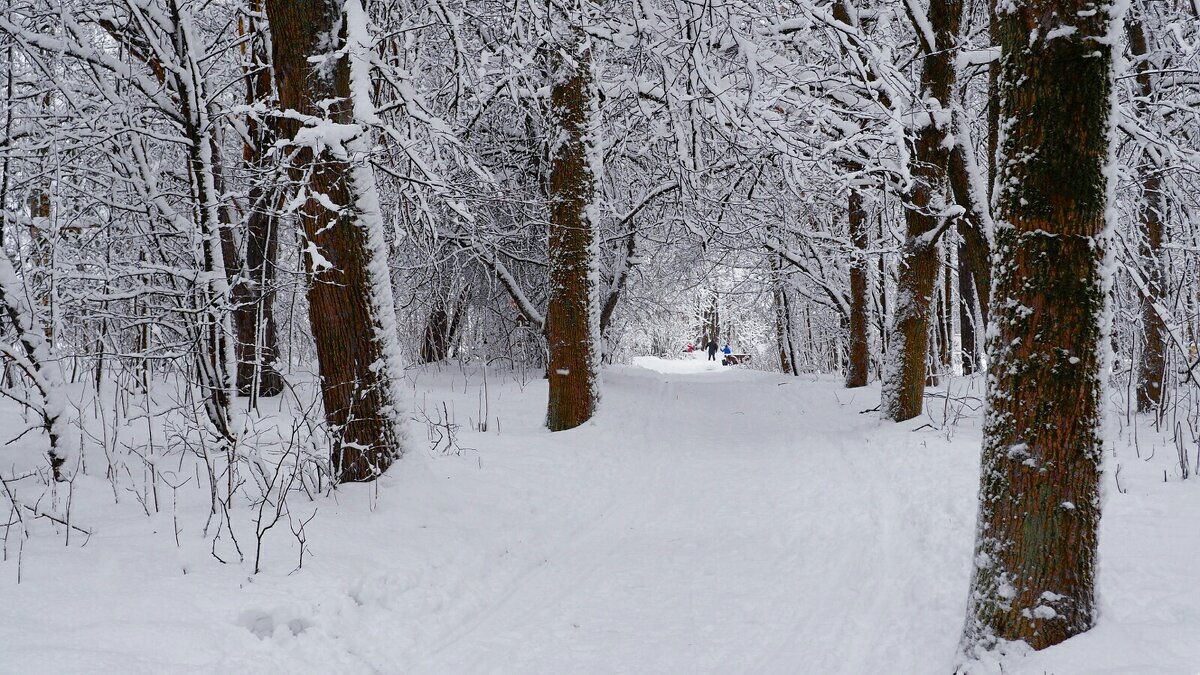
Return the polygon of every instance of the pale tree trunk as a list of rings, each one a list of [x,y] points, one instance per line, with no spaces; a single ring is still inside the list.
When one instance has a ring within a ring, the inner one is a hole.
[[[52,164],[49,160],[49,147],[38,149],[38,165],[35,170],[41,173],[34,181],[28,200],[31,255],[30,289],[48,319],[42,324],[46,337],[53,345],[55,328],[53,303],[54,283],[53,267],[54,245],[57,238],[53,232],[52,215],[52,183],[49,175]],[[49,119],[53,114],[53,94],[47,91],[39,100],[43,114]]]
[[[383,223],[372,171],[365,158],[371,147],[371,131],[361,122],[374,116],[365,57],[366,18],[359,0],[269,0],[266,5],[271,29],[275,76],[281,107],[309,116],[326,117],[321,105],[328,105],[328,118],[333,124],[358,127],[353,138],[342,146],[329,142],[315,150],[310,144],[294,146],[292,177],[307,195],[299,214],[304,229],[305,263],[309,278],[310,320],[317,351],[326,421],[334,440],[331,458],[336,481],[373,481],[403,452],[402,400],[396,385],[401,373]],[[280,125],[283,135],[294,138],[301,129],[299,121],[288,119]]]
[[[41,417],[41,424],[47,434],[49,445],[47,455],[54,480],[61,481],[69,479],[75,469],[73,465],[77,459],[77,449],[72,441],[71,426],[67,411],[67,399],[60,365],[52,349],[46,327],[41,324],[33,307],[27,301],[28,293],[21,283],[7,252],[0,246],[0,318],[11,326],[16,334],[12,344],[0,342],[0,356],[16,366],[37,391],[40,401],[35,401],[22,392],[5,392],[9,398],[23,402]]]
[[[1164,197],[1159,157],[1148,147],[1138,160],[1138,179],[1143,193],[1139,217],[1142,230],[1139,240],[1139,256],[1142,264],[1147,294],[1143,298],[1141,311],[1144,337],[1139,363],[1137,389],[1137,408],[1139,412],[1161,411],[1166,401],[1165,383],[1169,331],[1155,304],[1163,302],[1164,272],[1161,258],[1164,236]],[[1148,37],[1139,6],[1135,4],[1127,22],[1126,31],[1136,74],[1137,95],[1142,98],[1135,106],[1139,113],[1146,115],[1148,106],[1145,101],[1155,94],[1150,70],[1152,65],[1146,58],[1149,52]]]
[[[593,137],[597,102],[592,73],[592,43],[581,27],[583,2],[567,2],[564,8],[552,10],[551,31],[558,43],[551,56],[550,134],[552,139],[548,196],[550,200],[549,263],[549,297],[546,316],[549,392],[546,426],[553,432],[580,426],[593,415],[599,398],[599,321],[598,256],[596,236],[596,192],[598,159]]]
[[[237,438],[230,412],[233,384],[234,345],[230,337],[232,330],[229,310],[231,295],[229,257],[232,252],[229,243],[231,233],[221,215],[223,186],[215,136],[215,123],[206,104],[208,99],[204,77],[197,59],[199,52],[194,40],[197,36],[191,16],[178,0],[168,0],[167,9],[175,29],[172,38],[179,66],[173,74],[176,90],[178,94],[184,135],[191,141],[188,145],[188,168],[191,185],[194,220],[201,244],[203,282],[196,285],[193,301],[197,310],[191,326],[196,344],[196,367],[205,409],[216,441],[228,451],[236,444]]]
[[[962,313],[961,309],[964,305],[963,300],[960,294],[961,285],[959,277],[960,271],[958,255],[960,249],[956,237],[947,247],[947,263],[945,267],[946,280],[947,312],[946,321],[947,325],[949,356],[948,362],[951,376],[960,377],[964,375],[963,333]]]
[[[996,194],[994,331],[989,342],[988,412],[985,421],[974,574],[962,647],[968,660],[1015,640],[1040,650],[1089,629],[1094,623],[1094,570],[1100,505],[1102,366],[1108,338],[1104,319],[1107,282],[1102,271],[1107,246],[1106,213],[1111,200],[1112,54],[1119,18],[1113,4],[1084,0],[1026,0],[997,15],[992,35],[1002,50],[998,87],[1001,132]],[[1056,26],[1055,35],[1047,39],[1046,26]]]
[[[933,35],[927,37],[922,29],[917,31],[924,51],[920,99],[923,109],[916,113],[915,136],[909,162],[911,185],[905,197],[906,238],[901,247],[896,304],[891,328],[890,353],[884,382],[881,412],[885,419],[903,421],[920,415],[923,407],[932,302],[939,264],[937,241],[946,224],[946,175],[952,144],[946,144],[946,136],[952,134],[951,104],[956,77],[954,48],[963,11],[962,0],[931,0],[927,19]],[[914,17],[913,24],[921,26],[924,22]]]
[[[983,359],[982,338],[987,324],[991,284],[990,256],[991,246],[989,239],[992,223],[986,173],[992,162],[982,168],[975,159],[973,144],[970,133],[970,123],[960,104],[954,109],[955,143],[950,156],[948,179],[955,200],[965,211],[957,222],[958,242],[956,248],[958,295],[961,301],[957,309],[962,348],[960,356],[964,374],[975,372]]]

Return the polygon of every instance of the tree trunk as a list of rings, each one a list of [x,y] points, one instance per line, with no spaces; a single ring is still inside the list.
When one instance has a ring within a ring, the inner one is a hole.
[[[937,241],[945,225],[946,174],[950,152],[944,138],[952,132],[951,99],[956,78],[954,48],[963,11],[962,0],[935,0],[930,3],[928,18],[936,44],[924,44],[920,99],[926,108],[916,115],[915,136],[909,167],[911,185],[905,199],[906,238],[901,247],[901,257],[887,373],[884,379],[882,414],[885,419],[903,421],[920,415],[923,407],[932,297],[939,264]]]
[[[428,316],[420,353],[421,363],[434,363],[442,361],[447,358],[450,346],[451,330],[451,318],[444,305],[440,302],[431,310]]]
[[[304,230],[304,257],[309,279],[310,320],[318,358],[326,420],[333,438],[332,467],[338,482],[374,480],[403,452],[401,397],[394,384],[401,370],[382,219],[372,171],[364,159],[371,146],[371,132],[359,121],[374,115],[369,98],[369,74],[366,70],[366,19],[360,0],[341,0],[268,0],[267,9],[272,34],[273,62],[281,107],[309,116],[326,117],[334,124],[359,127],[344,147],[336,143],[295,145],[291,175],[307,196],[299,212]],[[280,126],[284,136],[294,138],[301,129],[299,120],[285,119]]]
[[[990,210],[986,193],[980,195],[980,187],[973,177],[980,170],[975,164],[973,156],[969,157],[965,154],[970,151],[960,138],[951,152],[948,176],[951,189],[956,201],[966,211],[958,221],[958,231],[961,237],[959,248],[959,273],[969,275],[976,290],[985,323],[987,319],[991,281],[990,248],[985,229],[990,226]],[[964,120],[956,120],[955,125],[968,123]]]
[[[975,263],[971,257],[962,227],[958,244],[958,295],[960,300],[958,309],[960,319],[963,371],[966,376],[979,371],[980,352],[977,346],[979,339],[977,335],[977,321],[982,327],[983,321],[975,310],[976,304],[980,306],[979,315],[983,313],[982,306],[985,302],[984,297],[990,293],[989,289],[980,289],[973,267]],[[984,264],[991,265],[985,257]],[[990,270],[988,276],[990,285]]]
[[[206,280],[192,288],[193,313],[189,328],[197,345],[196,362],[198,381],[206,413],[218,442],[230,448],[236,444],[236,434],[230,412],[230,404],[233,394],[233,377],[234,345],[230,342],[231,325],[229,312],[231,288],[228,280],[232,275],[226,258],[231,254],[226,238],[231,235],[221,215],[221,201],[224,190],[215,138],[215,124],[206,105],[208,91],[191,42],[195,37],[191,15],[177,0],[171,0],[166,6],[172,22],[177,29],[173,35],[173,46],[180,65],[172,75],[179,98],[184,136],[190,141],[187,148],[192,207],[197,231],[201,243],[202,271]]]
[[[15,335],[12,346],[6,345],[0,346],[0,355],[15,365],[37,392],[41,400],[41,408],[34,411],[41,417],[41,425],[47,434],[49,446],[47,456],[55,482],[68,480],[76,469],[77,449],[72,441],[72,429],[66,408],[68,402],[60,364],[53,350],[45,327],[40,324],[34,308],[29,305],[27,289],[23,288],[7,252],[0,246],[0,317],[10,325]]]
[[[273,185],[276,178],[267,155],[279,136],[277,119],[272,116],[261,124],[251,116],[247,120],[247,141],[243,154],[244,161],[255,173],[248,197],[250,211],[246,220],[244,271],[234,318],[238,340],[237,388],[242,395],[273,396],[283,392],[283,379],[275,365],[278,358],[278,334],[274,318],[275,277],[278,252],[278,212],[280,204],[280,191]],[[251,17],[247,32],[251,38],[250,52],[252,67],[245,74],[247,104],[252,105],[272,98],[270,59],[267,51],[269,39],[265,25]],[[261,13],[261,2],[252,0],[251,12]]]
[[[959,309],[965,305],[960,294],[961,285],[959,277],[960,269],[958,257],[959,245],[958,238],[954,237],[947,247],[945,272],[946,278],[946,319],[949,342],[949,356],[948,363],[951,376],[960,377],[964,375],[963,330],[962,315]]]
[[[560,41],[551,56],[551,136],[558,136],[551,149],[549,259],[549,297],[546,319],[546,334],[549,352],[549,394],[546,426],[553,432],[577,427],[592,417],[599,398],[599,309],[595,215],[596,167],[593,127],[596,103],[591,70],[591,43],[580,25],[581,2],[567,3],[570,10],[552,9],[552,31]]]
[[[787,291],[782,273],[782,263],[779,256],[773,254],[770,261],[772,271],[773,297],[775,313],[776,334],[779,351],[779,356],[781,372],[787,374],[798,375],[793,353],[790,320],[790,308],[787,298]]]
[[[1143,203],[1140,212],[1140,223],[1143,229],[1139,249],[1139,256],[1143,264],[1148,296],[1142,298],[1141,309],[1144,338],[1139,362],[1137,392],[1137,411],[1142,412],[1161,411],[1166,402],[1167,394],[1166,386],[1167,354],[1169,335],[1167,326],[1155,305],[1163,300],[1163,271],[1160,257],[1163,241],[1162,207],[1163,202],[1162,181],[1155,168],[1143,169],[1141,181]]]
[[[868,290],[866,250],[869,244],[865,211],[861,192],[852,186],[849,191],[848,204],[849,235],[853,248],[850,269],[850,300],[848,365],[846,373],[846,386],[850,388],[867,386],[869,376],[868,323]]]
[[[998,157],[995,289],[987,415],[985,421],[975,567],[962,646],[966,658],[974,658],[1003,641],[1024,641],[1035,650],[1051,646],[1090,628],[1094,620],[1093,589],[1102,442],[1100,435],[1106,282],[1102,271],[1106,246],[1105,220],[1113,186],[1106,168],[1111,153],[1113,84],[1110,21],[1113,5],[1086,0],[1027,0],[998,15],[992,34],[1003,53],[998,80],[1002,137]],[[1047,37],[1047,26],[1055,26],[1055,36]]]
[[[52,226],[52,184],[48,174],[51,164],[48,160],[49,147],[38,149],[38,165],[35,169],[41,173],[34,181],[28,198],[30,245],[30,263],[29,284],[37,304],[47,316],[43,326],[46,337],[53,346],[55,326],[53,306],[54,282],[53,266],[55,237]],[[52,114],[53,94],[48,92],[39,98],[43,114],[49,118]]]
[[[1153,152],[1144,150],[1138,163],[1138,176],[1142,191],[1142,203],[1139,214],[1141,231],[1139,254],[1148,293],[1142,299],[1141,311],[1144,337],[1138,373],[1137,394],[1137,408],[1139,412],[1161,411],[1166,401],[1165,377],[1169,333],[1166,324],[1154,305],[1163,301],[1164,272],[1161,257],[1164,236],[1163,215],[1165,209],[1160,167]],[[1155,94],[1150,69],[1151,65],[1145,58],[1149,52],[1147,35],[1140,11],[1134,10],[1129,17],[1126,27],[1130,51],[1135,61],[1137,92],[1141,99],[1134,106],[1141,115],[1148,115],[1147,101]]]

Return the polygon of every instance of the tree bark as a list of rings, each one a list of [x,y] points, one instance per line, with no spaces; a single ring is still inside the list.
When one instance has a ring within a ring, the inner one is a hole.
[[[1102,363],[1106,340],[1104,318],[1107,283],[1102,272],[1107,208],[1111,199],[1109,163],[1112,132],[1112,30],[1114,4],[1082,0],[1026,0],[997,15],[992,37],[1002,50],[999,79],[1001,146],[998,156],[995,289],[987,413],[985,421],[975,567],[962,646],[965,658],[973,658],[1005,641],[1023,641],[1035,650],[1049,647],[1090,628],[1094,620],[1094,567],[1100,506]]]
[[[1142,297],[1141,311],[1144,337],[1139,361],[1137,391],[1137,411],[1142,412],[1160,411],[1166,402],[1166,377],[1169,334],[1167,326],[1154,304],[1163,301],[1164,272],[1161,257],[1164,235],[1163,215],[1164,211],[1164,197],[1160,167],[1153,152],[1147,150],[1142,152],[1138,168],[1138,179],[1142,192],[1142,203],[1139,212],[1139,219],[1142,231],[1139,240],[1139,254],[1148,293]],[[1135,109],[1142,115],[1148,115],[1147,102],[1154,94],[1150,63],[1146,58],[1149,52],[1146,30],[1140,11],[1136,11],[1136,4],[1125,26],[1130,50],[1134,59],[1137,93],[1141,100],[1135,102]]]
[[[470,288],[465,288],[452,298],[454,304],[451,311],[447,311],[447,301],[439,298],[429,314],[423,338],[420,356],[422,363],[432,363],[442,361],[449,357],[451,349],[457,340],[459,328],[469,300]]]
[[[369,105],[369,78],[362,58],[350,59],[349,52],[364,52],[368,46],[356,43],[350,24],[360,33],[365,32],[365,18],[360,0],[269,0],[266,5],[271,28],[276,83],[281,106],[307,116],[327,118],[331,124],[359,127],[347,143],[295,143],[290,174],[307,196],[298,213],[304,229],[305,264],[309,277],[310,320],[318,358],[326,420],[333,439],[332,464],[336,481],[371,481],[380,475],[403,451],[400,397],[394,386],[399,373],[396,326],[379,206],[373,175],[363,156],[370,151],[370,131],[358,122],[375,111],[360,109]],[[298,120],[288,118],[280,124],[284,137],[294,139],[302,127]]]
[[[549,395],[546,425],[553,432],[577,427],[592,417],[599,398],[599,319],[598,258],[595,217],[596,163],[593,128],[596,103],[591,68],[591,43],[580,25],[581,2],[567,3],[569,10],[552,9],[552,32],[560,42],[551,54],[551,102],[552,136],[550,180],[549,278],[550,290],[546,316],[546,334],[549,353],[548,373]]]
[[[848,196],[848,210],[849,234],[852,246],[850,269],[850,301],[848,367],[846,373],[846,388],[867,386],[869,376],[868,321],[868,290],[866,250],[869,244],[866,217],[862,194],[857,188],[851,187]]]
[[[775,314],[776,334],[779,352],[780,371],[786,374],[797,375],[797,369],[793,353],[790,320],[790,307],[787,298],[787,291],[782,273],[783,264],[778,255],[771,255],[770,264],[772,272],[773,296]]]
[[[929,5],[928,24],[932,27],[935,44],[926,44],[926,37],[921,37],[924,52],[920,100],[926,108],[918,113],[909,167],[911,185],[905,196],[906,238],[901,247],[897,297],[891,334],[888,372],[885,377],[881,410],[884,418],[898,422],[921,415],[925,388],[932,299],[939,263],[937,240],[945,225],[946,175],[950,153],[945,137],[952,132],[951,99],[956,78],[954,48],[963,11],[962,0],[933,0]],[[914,17],[914,26],[923,23]]]

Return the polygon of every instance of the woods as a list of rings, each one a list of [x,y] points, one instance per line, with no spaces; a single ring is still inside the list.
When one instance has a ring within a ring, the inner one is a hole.
[[[1162,483],[1194,477],[1200,454],[1200,4],[1195,0],[711,0],[564,0],[229,0],[0,0],[0,249],[0,413],[13,459],[0,468],[11,531],[26,512],[72,531],[74,485],[94,479],[150,518],[177,508],[181,485],[200,492],[203,541],[218,564],[260,566],[264,540],[291,534],[304,561],[306,512],[367,482],[374,500],[411,484],[404,458],[476,453],[473,435],[500,434],[530,418],[564,451],[611,422],[605,377],[645,358],[678,363],[668,374],[771,373],[779,390],[836,383],[838,404],[877,423],[878,434],[978,433],[978,512],[963,632],[954,667],[967,674],[1016,643],[1041,651],[1095,627],[1102,495],[1121,469],[1116,447],[1131,442],[1135,458],[1171,455]],[[519,422],[498,393],[511,380],[541,399]],[[471,400],[455,408],[423,388],[446,375]],[[751,406],[713,390],[725,423]],[[673,423],[638,409],[627,430]],[[795,411],[790,439],[803,455],[805,411]],[[711,354],[714,370],[689,370]]]

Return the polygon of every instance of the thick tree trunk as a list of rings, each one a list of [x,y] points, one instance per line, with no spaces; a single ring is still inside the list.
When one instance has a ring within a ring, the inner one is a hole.
[[[292,175],[308,196],[299,211],[305,234],[304,253],[309,279],[310,320],[318,358],[326,420],[334,441],[331,464],[338,482],[373,480],[381,474],[403,450],[400,396],[394,385],[399,372],[395,317],[379,206],[372,172],[362,157],[370,150],[370,132],[358,122],[370,114],[369,79],[362,57],[368,46],[357,42],[366,29],[363,8],[357,0],[269,0],[266,5],[270,22],[276,82],[281,106],[307,116],[328,117],[333,124],[358,127],[354,138],[343,145],[302,143],[294,147]],[[301,123],[288,118],[280,126],[285,137],[295,138]]]
[[[578,24],[580,3],[568,3],[574,11],[554,10],[552,30],[560,42],[552,53],[551,82],[551,136],[558,136],[551,149],[549,260],[549,297],[546,319],[549,391],[547,426],[551,431],[569,430],[589,420],[599,399],[599,311],[596,228],[594,203],[597,180],[592,137],[596,102],[591,69],[591,42]]]
[[[866,386],[869,378],[868,321],[869,317],[867,304],[868,300],[867,260],[866,253],[869,243],[865,211],[861,192],[857,188],[851,187],[848,198],[849,235],[853,248],[850,266],[850,300],[848,365],[846,373],[846,386],[850,388]]]
[[[1142,203],[1139,215],[1142,228],[1139,251],[1148,294],[1143,297],[1141,310],[1144,336],[1139,364],[1137,390],[1137,408],[1139,412],[1160,411],[1166,402],[1166,375],[1169,334],[1167,326],[1155,305],[1163,300],[1164,273],[1161,257],[1164,235],[1163,215],[1164,197],[1160,168],[1153,152],[1142,152],[1138,166],[1139,180],[1142,190]],[[1146,30],[1139,11],[1133,11],[1127,21],[1126,28],[1130,51],[1136,61],[1134,65],[1138,95],[1145,101],[1139,101],[1136,106],[1140,113],[1147,114],[1147,102],[1154,94],[1150,63],[1145,58],[1149,52]]]
[[[929,5],[928,23],[932,28],[935,45],[924,44],[920,99],[926,106],[918,115],[909,169],[912,183],[905,199],[906,238],[901,248],[897,296],[891,332],[889,366],[885,377],[881,410],[883,417],[895,421],[903,421],[921,415],[923,405],[932,299],[939,263],[937,240],[945,225],[946,174],[950,152],[945,136],[952,133],[951,99],[956,78],[954,49],[963,9],[962,0],[933,0]]]
[[[1026,0],[997,15],[992,34],[1003,53],[998,80],[1002,137],[998,157],[994,333],[989,343],[990,371],[974,574],[962,647],[968,659],[1004,641],[1023,641],[1036,650],[1051,646],[1090,628],[1095,618],[1093,589],[1102,445],[1100,434],[1106,285],[1102,270],[1107,243],[1105,218],[1113,187],[1110,183],[1112,62],[1111,4],[1086,0]]]

